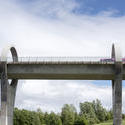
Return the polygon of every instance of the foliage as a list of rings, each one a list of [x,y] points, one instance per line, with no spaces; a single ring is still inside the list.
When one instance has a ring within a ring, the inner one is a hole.
[[[78,115],[74,123],[74,125],[88,125],[88,120],[83,116],[85,115],[82,116]]]
[[[14,125],[40,125],[40,121],[39,117],[36,112],[32,111],[25,110],[23,109],[24,110],[19,110],[16,108],[14,112]]]
[[[48,116],[46,112],[45,117],[46,125],[62,125],[62,120],[61,122],[60,116],[57,115],[53,112],[51,112]]]
[[[65,104],[62,109],[61,116],[62,121],[63,125],[73,125],[75,120],[75,116],[76,110],[74,106],[72,105]]]
[[[59,113],[57,114],[53,112],[50,113],[46,112],[42,112],[42,110],[41,109],[37,109],[37,111],[30,111],[22,109],[22,110],[15,108],[14,113],[14,125],[93,125],[97,123],[112,119],[113,118],[112,111],[113,110],[108,111],[104,108],[99,100],[95,100],[92,102],[88,102],[80,103],[80,111],[78,114],[75,107],[71,104],[67,104],[63,105],[62,110],[60,114]],[[125,120],[125,114],[124,114],[122,116]]]
[[[92,103],[92,106],[99,121],[102,122],[106,120],[106,117],[107,113],[106,109],[103,108],[100,101],[97,99],[95,102],[95,99]]]
[[[80,103],[80,115],[84,115],[87,120],[88,120],[90,125],[95,124],[93,123],[98,123],[98,118],[96,116],[93,106],[91,102],[83,102],[85,103]]]

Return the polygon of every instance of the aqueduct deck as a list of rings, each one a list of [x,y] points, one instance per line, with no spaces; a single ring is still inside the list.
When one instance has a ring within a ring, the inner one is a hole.
[[[36,62],[38,63],[32,62],[22,62],[20,63],[8,63],[7,66],[8,73],[7,74],[9,79],[16,79],[14,78],[21,79],[71,79],[88,80],[112,80],[115,78],[114,69],[115,71],[114,64],[112,63],[108,63],[90,62],[57,62]],[[122,75],[123,75],[122,79],[125,80],[125,64],[123,64],[123,71]]]
[[[115,69],[115,62],[110,60],[112,58],[108,57],[19,57],[18,60],[18,62],[14,62],[13,63],[12,58],[7,58],[7,62],[8,78],[11,79],[15,78],[20,79],[66,79],[70,79],[88,80],[113,80],[115,77],[114,71]],[[123,61],[122,60],[123,68],[123,74],[122,72],[123,78],[121,79],[125,80],[125,62]],[[104,59],[109,59],[108,61]],[[99,61],[102,60],[104,61]]]

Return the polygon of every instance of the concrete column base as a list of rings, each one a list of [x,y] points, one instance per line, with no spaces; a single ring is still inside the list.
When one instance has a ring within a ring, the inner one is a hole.
[[[122,125],[122,83],[120,80],[119,83],[116,79],[116,81],[114,80],[113,86],[114,86],[112,91],[113,93],[113,125]]]
[[[4,88],[3,90],[2,88],[1,94],[2,98],[1,99],[1,105],[0,120],[0,125],[13,125],[13,117],[14,103],[15,99],[16,87],[10,86],[8,83],[7,88],[6,95],[3,95],[3,92],[5,94]],[[6,100],[3,99],[7,98],[6,99]]]
[[[12,80],[11,84],[8,83],[8,80],[6,72],[6,64],[3,63],[3,71],[1,75],[1,105],[0,120],[0,125],[13,125],[13,114],[14,106],[16,91],[17,84],[17,80],[15,79]]]

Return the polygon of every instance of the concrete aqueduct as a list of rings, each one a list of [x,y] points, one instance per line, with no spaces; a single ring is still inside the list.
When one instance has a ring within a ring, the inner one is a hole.
[[[26,62],[20,61],[18,60],[18,56],[16,50],[14,46],[9,46],[5,48],[2,52],[0,60],[0,73],[1,81],[0,79],[1,90],[1,94],[0,121],[0,125],[13,125],[13,113],[15,98],[17,85],[18,83],[18,79],[69,79],[90,80],[112,80],[112,93],[113,113],[113,125],[121,125],[122,123],[122,82],[125,78],[125,65],[122,61],[122,58],[121,53],[119,47],[113,44],[112,47],[112,51],[111,58],[115,59],[114,60],[113,62],[106,62],[100,61],[94,62],[78,61],[52,61],[46,62],[48,61],[30,62]],[[8,62],[7,59],[8,51],[11,51],[13,62]],[[8,82],[8,79],[12,79],[11,83]]]

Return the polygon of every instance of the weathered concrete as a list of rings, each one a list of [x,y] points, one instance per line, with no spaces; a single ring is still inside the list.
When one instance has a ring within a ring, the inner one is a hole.
[[[31,64],[7,64],[7,68],[8,70],[7,74],[9,79],[15,78],[22,79],[68,79],[66,80],[70,79],[88,80],[113,80],[115,77],[115,65],[113,64],[35,64],[29,63]],[[125,80],[125,63],[123,66],[123,80]]]
[[[6,55],[9,49],[10,49],[11,53],[12,53],[13,59],[14,62],[18,61],[17,56],[17,54],[15,48],[12,46],[9,47],[8,46],[6,50],[5,48],[2,54],[2,58],[0,67],[1,75],[1,104],[0,119],[0,125],[13,125],[13,113],[15,98],[17,84],[18,80],[16,79],[12,79],[11,83],[9,84],[8,80],[7,71],[7,64],[5,60],[7,58],[4,58],[8,56]]]
[[[115,60],[115,63],[103,63],[98,64],[94,63],[87,64],[87,63],[58,63],[59,64],[51,63],[22,63],[17,63],[18,61],[17,54],[15,48],[12,46],[7,47],[3,52],[0,64],[1,88],[1,104],[0,121],[0,125],[13,125],[13,113],[15,98],[17,84],[18,80],[16,79],[69,79],[90,80],[112,80],[112,86],[113,106],[113,125],[121,125],[122,123],[122,79],[124,79],[125,81],[125,64],[122,64],[122,59],[121,55],[120,50],[118,47],[113,45],[112,50],[112,58],[116,59]],[[9,50],[11,51],[14,63],[11,63],[7,64],[6,59],[8,51]],[[12,79],[12,81],[9,85],[8,80],[8,79]]]
[[[114,65],[108,64],[73,64],[69,65],[71,64],[8,64],[8,78],[28,79],[73,79],[94,80],[109,80],[114,79]]]
[[[112,79],[112,96],[113,102],[112,100],[113,104],[113,125],[121,125],[122,123],[122,72],[123,68],[122,63],[122,59],[120,49],[119,50],[118,46],[114,46],[113,44],[112,49],[112,58],[115,58],[115,76],[113,81]]]

